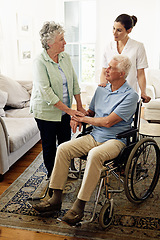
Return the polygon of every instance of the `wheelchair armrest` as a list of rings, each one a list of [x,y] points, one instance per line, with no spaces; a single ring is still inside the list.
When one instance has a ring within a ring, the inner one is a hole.
[[[91,132],[93,128],[93,126],[91,125],[87,126],[87,124],[82,122],[83,130],[82,129],[82,134],[86,135],[87,134]]]
[[[124,131],[120,133],[116,134],[116,138],[119,139],[123,138],[127,138],[135,136],[135,133],[138,132],[138,129],[133,127],[131,129]],[[82,135],[85,135],[91,132],[93,128],[93,126],[91,125],[87,127],[87,124],[86,123],[82,123],[83,126]]]
[[[137,131],[138,133],[138,129],[132,128],[131,129],[124,131],[116,135],[116,138],[121,139],[122,138],[126,138],[134,136]]]

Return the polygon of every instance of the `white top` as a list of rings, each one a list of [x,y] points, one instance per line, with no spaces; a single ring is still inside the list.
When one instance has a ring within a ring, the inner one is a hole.
[[[137,69],[147,68],[148,66],[147,58],[145,50],[143,43],[139,42],[129,38],[121,54],[129,57],[132,63],[132,65],[129,73],[127,79],[126,79],[131,87],[137,92],[139,92],[139,89],[137,77]],[[103,55],[102,67],[105,68],[107,68],[109,63],[113,57],[114,56],[119,54],[117,48],[117,43],[116,41],[112,41],[105,49],[105,51]]]

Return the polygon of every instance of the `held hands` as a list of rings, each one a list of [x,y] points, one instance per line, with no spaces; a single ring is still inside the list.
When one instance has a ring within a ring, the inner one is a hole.
[[[87,115],[88,114],[86,110],[82,107],[78,107],[77,110],[81,112],[85,115]]]
[[[79,127],[79,131],[81,131],[82,123],[76,121],[72,119],[71,118],[70,125],[72,129],[73,133],[76,133],[77,127]]]
[[[78,116],[84,116],[84,113],[81,112],[77,110],[69,109],[69,111],[67,113],[71,116],[77,115]]]
[[[73,120],[77,122],[81,122],[79,123],[84,122],[85,115],[81,116],[75,115],[72,117],[72,121]]]
[[[82,123],[84,120],[85,115],[89,115],[88,114],[86,110],[84,114],[83,113],[79,114],[79,112],[77,111],[76,110],[75,115],[72,116],[70,123],[70,125],[72,129],[73,133],[76,133],[77,127],[79,127],[79,131],[81,131]],[[78,114],[76,113],[77,112],[78,112]]]

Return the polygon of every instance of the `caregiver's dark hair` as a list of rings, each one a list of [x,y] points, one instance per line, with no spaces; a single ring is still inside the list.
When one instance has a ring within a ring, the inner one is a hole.
[[[123,25],[126,30],[127,30],[134,27],[136,25],[137,21],[137,17],[133,15],[131,16],[127,14],[122,14],[118,16],[115,20],[115,22],[119,22]]]

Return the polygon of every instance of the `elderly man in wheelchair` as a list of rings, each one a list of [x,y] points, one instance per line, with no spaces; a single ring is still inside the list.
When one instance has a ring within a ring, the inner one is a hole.
[[[139,202],[148,197],[148,196],[155,186],[159,178],[155,176],[158,170],[159,174],[159,164],[156,162],[154,177],[149,184],[149,189],[151,188],[143,197],[136,192],[133,188],[135,178],[135,174],[139,182],[143,174],[143,179],[147,178],[148,172],[144,166],[145,164],[138,161],[133,164],[132,159],[139,154],[142,145],[148,148],[147,141],[142,140],[135,151],[133,147],[137,142],[137,130],[134,126],[131,128],[133,117],[136,111],[138,99],[138,95],[128,84],[125,80],[130,69],[131,63],[127,56],[117,55],[111,60],[106,71],[106,78],[109,83],[104,87],[98,87],[93,97],[88,112],[87,110],[88,115],[83,117],[73,116],[71,122],[71,126],[74,133],[76,130],[77,126],[81,127],[82,122],[92,125],[93,127],[92,131],[88,134],[64,143],[58,146],[55,161],[55,165],[53,169],[50,181],[49,188],[53,190],[53,195],[49,200],[33,205],[34,209],[41,213],[52,211],[57,211],[61,209],[62,201],[62,195],[68,175],[71,161],[73,159],[84,155],[88,155],[81,185],[77,198],[72,207],[62,218],[61,220],[71,225],[75,225],[80,222],[84,215],[85,204],[88,202],[101,177],[102,172],[105,164],[110,170],[110,165],[115,163],[124,150],[127,149],[127,159],[130,152],[133,152],[128,169],[127,184],[128,198],[133,202]],[[149,139],[149,144],[151,148],[153,147],[156,153],[156,161],[158,162],[159,149],[154,141]],[[101,222],[102,228],[108,226],[108,220],[104,223],[105,208]],[[134,144],[131,143],[130,138],[134,139]],[[136,171],[139,166],[140,172]],[[122,134],[118,135],[120,132],[124,132]],[[107,216],[111,219],[111,215]],[[122,166],[124,161],[123,159]]]

